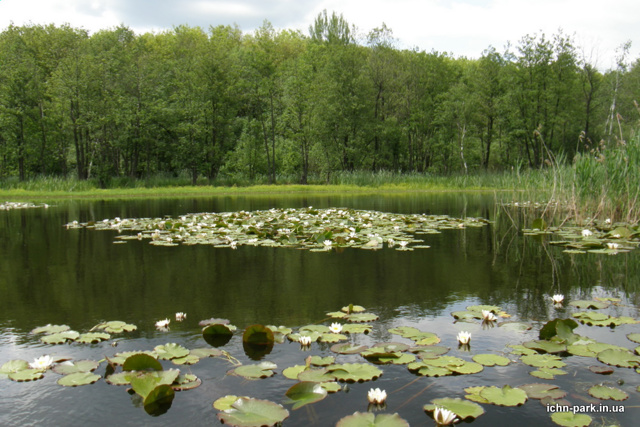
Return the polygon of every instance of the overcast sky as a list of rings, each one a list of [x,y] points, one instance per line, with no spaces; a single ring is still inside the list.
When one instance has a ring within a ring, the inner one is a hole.
[[[508,41],[515,45],[524,35],[543,32],[550,37],[561,29],[565,34],[574,35],[576,43],[600,69],[609,69],[615,65],[615,50],[628,39],[633,42],[630,59],[634,61],[640,57],[640,0],[619,0],[615,2],[600,0],[315,0],[34,0],[0,0],[0,30],[10,25],[64,23],[93,32],[123,24],[137,32],[160,31],[182,24],[207,28],[211,25],[237,24],[243,32],[251,32],[268,19],[276,29],[297,29],[308,35],[308,27],[322,10],[340,13],[363,34],[384,23],[393,30],[399,48],[417,48],[428,51],[450,52],[455,56],[479,57],[484,49],[491,45],[501,52]]]

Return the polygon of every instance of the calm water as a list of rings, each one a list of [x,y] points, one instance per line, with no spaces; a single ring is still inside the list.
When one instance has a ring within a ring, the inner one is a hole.
[[[554,317],[569,317],[573,309],[553,309],[547,296],[560,292],[575,300],[603,296],[621,297],[625,304],[608,313],[638,317],[640,271],[638,254],[598,255],[567,255],[559,248],[521,234],[523,213],[509,212],[515,223],[495,203],[494,195],[470,194],[416,194],[387,196],[230,196],[198,199],[126,201],[63,201],[48,209],[0,211],[0,365],[11,359],[31,360],[42,355],[98,360],[125,350],[151,350],[156,345],[174,342],[189,348],[207,347],[197,321],[214,317],[228,318],[240,330],[253,323],[285,325],[293,328],[325,320],[325,313],[354,302],[381,316],[370,335],[356,335],[354,341],[368,345],[382,341],[410,342],[386,331],[392,327],[406,325],[437,333],[452,355],[469,359],[474,354],[505,351],[504,346],[534,339],[541,324]],[[236,250],[206,246],[157,247],[139,240],[113,245],[116,232],[66,229],[61,225],[70,222],[122,218],[175,216],[188,213],[267,209],[273,207],[345,207],[403,213],[446,214],[457,217],[483,217],[496,221],[489,227],[446,231],[436,235],[420,235],[431,249],[402,252],[389,249],[370,251],[351,249],[321,253],[282,248],[242,247]],[[232,366],[220,359],[206,359],[180,370],[195,374],[204,381],[198,389],[177,393],[169,412],[151,418],[123,388],[101,381],[89,386],[64,388],[55,384],[59,376],[50,371],[40,381],[17,383],[1,377],[0,425],[219,425],[212,402],[228,393],[285,402],[284,392],[296,382],[281,376],[283,368],[303,363],[307,354],[331,355],[329,345],[313,344],[311,352],[302,352],[297,343],[278,344],[264,359],[278,364],[277,376],[253,382],[225,374]],[[331,426],[344,416],[367,409],[366,392],[372,387],[384,388],[389,395],[385,413],[397,412],[413,425],[433,425],[421,407],[437,397],[464,397],[464,387],[545,382],[560,385],[572,404],[600,403],[585,392],[591,385],[602,382],[625,390],[631,397],[623,402],[604,401],[609,405],[625,404],[624,415],[591,414],[595,425],[614,422],[629,426],[640,413],[639,375],[630,369],[617,368],[611,376],[595,375],[585,368],[601,364],[596,359],[573,356],[566,358],[568,374],[548,382],[528,375],[533,369],[519,362],[505,367],[486,367],[482,374],[420,379],[402,366],[382,366],[384,374],[374,382],[357,383],[316,403],[292,412],[283,425]],[[104,320],[121,320],[138,325],[138,330],[120,339],[117,349],[105,344],[46,346],[28,331],[46,324],[65,324],[82,333]],[[449,313],[473,304],[498,304],[515,319],[531,322],[535,328],[525,334],[493,329],[483,330],[480,325],[456,324]],[[531,400],[516,409],[482,404],[486,412],[472,423],[479,426],[506,422],[530,425],[552,424],[539,400]],[[580,326],[575,332],[632,349],[638,346],[625,338],[626,333],[640,331],[638,325],[625,325],[615,329]],[[180,311],[189,313],[184,323],[172,321],[170,332],[155,331],[154,322]],[[239,333],[223,348],[244,363],[256,363],[244,354]],[[455,335],[462,329],[473,332],[471,352],[458,351]],[[337,362],[365,362],[361,356],[337,355]],[[104,362],[96,373],[104,375]]]

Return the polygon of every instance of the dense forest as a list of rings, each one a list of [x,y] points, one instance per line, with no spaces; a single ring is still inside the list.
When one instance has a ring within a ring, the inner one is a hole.
[[[381,171],[448,174],[527,167],[540,168],[556,157],[571,162],[575,154],[629,139],[639,117],[634,100],[640,97],[640,62],[628,59],[629,42],[617,51],[617,66],[605,72],[565,33],[527,35],[501,52],[489,46],[478,59],[457,58],[446,52],[398,49],[391,29],[383,25],[363,36],[340,15],[324,13],[318,16],[307,35],[291,30],[276,31],[268,22],[249,35],[232,26],[203,28],[182,26],[158,34],[137,34],[124,26],[89,34],[83,29],[49,25],[10,26],[0,34],[0,177],[74,176],[80,179],[96,178],[102,182],[117,176],[143,178],[159,174],[189,174],[193,180],[240,175],[275,183],[282,176],[295,176],[297,182],[306,183],[311,175],[327,179],[336,172]]]

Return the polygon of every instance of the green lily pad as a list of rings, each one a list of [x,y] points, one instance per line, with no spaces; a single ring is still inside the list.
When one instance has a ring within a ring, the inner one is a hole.
[[[433,345],[434,346],[418,346],[412,347],[408,350],[417,354],[421,358],[433,358],[442,355],[446,354],[450,349],[446,347]]]
[[[585,427],[591,425],[592,419],[589,415],[570,412],[557,412],[550,415],[553,422],[561,426],[568,427]]]
[[[187,356],[176,358],[171,359],[171,362],[176,365],[192,365],[198,363],[201,359],[195,355],[189,354]]]
[[[367,349],[369,347],[362,345],[357,345],[349,343],[340,343],[332,346],[331,349],[333,352],[341,354],[356,354],[361,352]]]
[[[538,352],[532,349],[527,348],[522,345],[508,345],[506,346],[512,349],[510,353],[512,354],[519,355],[531,355],[538,354]]]
[[[345,319],[350,322],[357,323],[363,323],[370,322],[378,320],[379,316],[376,315],[371,313],[354,313],[356,314],[351,314],[347,315]]]
[[[382,371],[374,366],[369,364],[349,363],[334,365],[327,367],[327,371],[331,373],[337,380],[349,382],[360,382],[373,380],[382,375]]]
[[[444,367],[440,367],[426,364],[419,362],[415,364],[409,364],[408,368],[411,371],[415,371],[418,375],[430,377],[435,377],[448,376],[453,374],[454,372]]]
[[[114,333],[131,332],[137,329],[136,325],[130,324],[125,323],[127,322],[119,321],[111,321],[107,322],[104,322],[97,325],[92,328],[92,332],[95,329],[101,329],[108,333]]]
[[[63,332],[67,331],[71,328],[70,327],[66,325],[55,325],[49,324],[44,326],[38,327],[32,330],[30,334],[40,334],[38,333],[54,334]]]
[[[320,384],[313,382],[302,381],[289,388],[285,394],[289,399],[289,403],[293,403],[292,409],[295,410],[308,404],[314,403],[323,399],[328,395],[327,391]]]
[[[60,386],[71,387],[92,384],[99,380],[101,377],[100,375],[89,373],[91,372],[76,372],[64,376],[60,378],[57,382]]]
[[[548,353],[558,353],[567,351],[567,346],[563,343],[545,340],[535,340],[522,343],[525,347],[541,351]]]
[[[464,364],[456,366],[448,365],[447,364],[446,368],[458,374],[465,375],[473,374],[481,372],[485,368],[481,364],[477,363],[469,362],[465,362]]]
[[[119,365],[123,365],[127,358],[133,355],[140,354],[145,354],[152,357],[154,359],[158,358],[154,351],[128,351],[124,352],[117,353],[113,356],[108,359],[109,363]]]
[[[617,388],[601,385],[595,385],[588,389],[588,392],[590,395],[601,400],[607,400],[609,399],[619,401],[625,400],[630,396],[625,392]]]
[[[640,356],[635,355],[631,352],[627,351],[613,349],[609,349],[601,352],[597,354],[597,359],[601,362],[609,365],[621,367],[631,368],[635,368],[640,367]]]
[[[285,368],[282,372],[283,376],[285,376],[285,377],[293,380],[297,380],[300,373],[304,371],[309,368],[305,365],[296,365],[291,367]]]
[[[263,325],[256,324],[251,326],[247,327],[243,335],[243,342],[245,343],[257,345],[273,345],[275,340],[273,332],[268,328]]]
[[[487,404],[491,403],[486,399],[480,395],[480,392],[486,388],[485,386],[479,386],[475,387],[470,387],[463,389],[466,393],[465,398],[474,402],[486,404]]]
[[[210,357],[217,357],[222,355],[223,353],[221,350],[209,348],[199,348],[195,349],[191,349],[189,354],[197,357],[201,359],[203,358]]]
[[[151,403],[155,400],[163,399],[166,393],[171,394],[163,387],[159,390],[155,391],[157,387],[165,386],[170,387],[179,375],[179,370],[171,369],[166,371],[162,371],[135,373],[131,373],[130,381],[132,388],[135,392],[143,398],[145,406]],[[147,400],[151,395],[151,400],[147,401]]]
[[[96,343],[107,340],[111,338],[110,334],[106,333],[98,332],[90,332],[88,333],[84,333],[79,336],[76,340],[76,342],[88,344],[92,343]]]
[[[508,385],[501,388],[493,386],[484,388],[480,393],[480,396],[487,400],[491,404],[502,406],[518,406],[524,404],[527,399],[527,393],[523,390],[517,388],[513,388]]]
[[[496,313],[500,312],[502,310],[499,306],[487,305],[472,305],[474,306],[470,306],[466,307],[466,310],[480,313],[483,311],[490,311]]]
[[[18,371],[9,373],[8,376],[11,380],[19,382],[34,381],[43,378],[44,374],[42,370],[34,369],[26,369]]]
[[[367,324],[344,324],[342,328],[342,333],[350,333],[348,334],[360,333],[369,334],[372,330],[372,326]]]
[[[8,374],[24,370],[29,369],[29,363],[24,360],[16,359],[18,360],[11,360],[3,364],[0,368],[0,374]]]
[[[393,414],[375,414],[368,412],[367,413],[355,412],[354,414],[344,417],[337,422],[336,427],[408,427],[409,423],[400,417],[397,413]]]
[[[57,364],[52,368],[53,371],[61,375],[66,375],[76,373],[85,372],[89,372],[93,371],[98,368],[100,362],[96,361],[88,360],[82,360],[74,362],[69,362],[69,361]]]
[[[284,326],[278,326],[278,327],[271,325],[267,325],[266,327],[270,329],[275,334],[279,333],[280,334],[285,335],[285,336],[291,333],[292,333],[292,329]]]
[[[232,404],[236,402],[239,398],[238,396],[234,395],[228,395],[218,399],[213,403],[213,407],[221,411],[225,411],[232,408]],[[244,398],[248,399],[250,398],[245,396]]]
[[[567,393],[559,388],[558,386],[550,384],[538,383],[532,383],[518,386],[518,388],[525,391],[529,399],[543,399],[549,397],[553,399],[561,399],[565,397]]]
[[[567,365],[563,362],[562,362],[560,357],[555,356],[547,354],[537,354],[533,355],[526,355],[521,357],[521,361],[526,364],[530,366],[541,368],[561,368]]]
[[[502,366],[507,366],[511,361],[507,358],[502,356],[490,354],[478,354],[471,357],[475,362],[485,366],[493,366],[497,365]]]
[[[613,373],[614,369],[610,367],[600,366],[589,366],[589,370],[594,373],[604,375],[609,375]]]
[[[568,304],[570,305],[581,309],[601,309],[606,308],[610,305],[606,302],[598,301],[580,300],[576,300],[578,301],[572,301]]]
[[[328,393],[334,393],[340,391],[342,388],[340,384],[335,382],[322,382],[324,383],[320,383],[320,386],[324,388]]]
[[[243,397],[240,397],[227,409],[217,415],[219,420],[226,424],[239,427],[272,426],[282,422],[289,416],[289,411],[285,409],[280,405],[270,401]]]
[[[266,378],[274,375],[273,369],[277,368],[276,364],[269,362],[262,362],[258,364],[248,365],[243,365],[236,368],[230,372],[236,375],[241,376],[247,379],[255,379]]]
[[[321,335],[322,334],[329,333],[332,331],[325,325],[307,325],[300,328],[299,329],[299,334],[317,333]]]
[[[196,375],[190,374],[179,374],[179,375],[171,386],[174,391],[181,391],[190,390],[196,388],[200,386],[202,382]]]
[[[335,357],[331,356],[322,357],[320,356],[312,356],[310,360],[310,364],[312,365],[319,366],[327,366],[332,364],[335,363]]]
[[[347,316],[347,313],[341,312],[330,312],[325,314],[328,315],[326,316],[333,318],[339,319],[344,318]]]
[[[331,382],[336,380],[333,374],[329,373],[327,368],[322,368],[320,369],[307,369],[303,371],[298,374],[297,379],[301,381],[320,383],[325,382]]]
[[[75,331],[64,331],[66,332],[61,332],[43,336],[40,339],[43,343],[48,344],[62,344],[68,341],[73,341],[81,335]]]
[[[480,319],[482,316],[481,312],[476,312],[465,310],[467,311],[456,311],[451,313],[451,314],[455,319],[462,320]]]
[[[126,371],[106,376],[105,381],[110,384],[115,385],[130,385],[131,378],[136,374],[128,371]]]
[[[535,377],[542,379],[553,380],[558,375],[564,375],[568,373],[560,369],[554,368],[540,368],[537,370],[529,372],[529,374]]]
[[[337,333],[330,333],[326,334],[322,334],[318,339],[319,342],[330,343],[334,343],[348,340],[349,338],[345,335]]]
[[[636,343],[640,343],[640,333],[629,333],[631,334],[627,334],[627,338],[631,341]]]
[[[462,420],[469,419],[474,419],[485,413],[484,409],[476,403],[466,400],[458,398],[440,398],[431,400],[432,404],[424,405],[423,410],[430,412],[434,411],[436,406],[444,408],[456,414],[456,416]]]
[[[342,306],[341,311],[348,314],[354,313],[358,313],[366,311],[366,309],[359,305],[355,305],[351,304],[348,306],[343,307]]]
[[[532,327],[529,323],[519,322],[504,322],[497,325],[501,328],[505,330],[517,332],[523,332],[531,329]]]
[[[154,357],[144,353],[138,353],[127,357],[123,364],[123,371],[162,371],[163,368],[159,361]]]
[[[553,319],[545,324],[541,329],[539,333],[539,338],[542,340],[548,340],[558,335],[561,339],[566,339],[572,335],[573,335],[573,330],[579,325],[574,320],[570,319]]]
[[[158,356],[158,359],[165,360],[169,360],[177,358],[181,358],[185,357],[189,354],[189,350],[175,343],[168,343],[164,345],[159,345],[154,348],[154,350]]]

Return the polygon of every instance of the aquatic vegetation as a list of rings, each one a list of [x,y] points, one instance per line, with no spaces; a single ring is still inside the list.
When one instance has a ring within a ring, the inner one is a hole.
[[[457,418],[454,412],[444,408],[437,406],[436,405],[433,414],[436,424],[445,426],[446,425],[450,425],[455,422]]]
[[[208,244],[218,247],[229,247],[233,249],[243,246],[292,247],[322,252],[340,248],[382,249],[384,240],[398,242],[398,250],[406,251],[429,247],[422,245],[407,246],[411,243],[422,243],[413,236],[420,233],[435,233],[445,229],[458,229],[466,227],[482,227],[488,223],[486,219],[472,218],[459,219],[441,215],[414,214],[410,215],[359,210],[346,208],[316,209],[310,207],[299,209],[275,209],[248,212],[202,213],[183,215],[178,218],[147,218],[125,219],[118,218],[82,223],[74,221],[64,225],[68,229],[88,228],[98,230],[118,231],[117,241],[148,239],[152,245],[166,246]]]
[[[370,426],[406,427],[410,426],[408,422],[400,417],[397,413],[393,414],[374,414],[370,412],[364,413],[356,412],[353,414],[345,417],[339,420],[335,427],[347,427]]]
[[[471,333],[466,331],[462,331],[458,333],[457,338],[458,342],[463,345],[467,345],[470,343],[471,337]]]
[[[28,364],[30,368],[43,371],[48,369],[54,362],[53,358],[49,355],[45,355],[35,359],[34,362]]]
[[[221,422],[238,427],[262,425],[272,426],[285,420],[289,415],[289,411],[280,405],[270,401],[243,397],[239,397],[228,408],[218,413],[218,418]]]
[[[367,395],[368,401],[373,404],[378,405],[382,405],[386,400],[387,396],[386,391],[379,389],[381,388],[377,388],[373,389],[374,388],[370,389]]]

